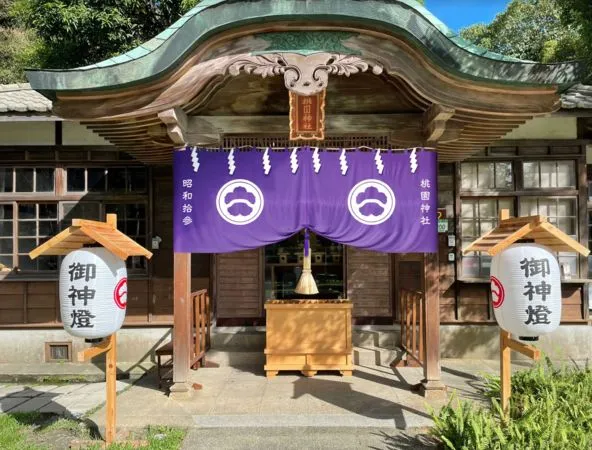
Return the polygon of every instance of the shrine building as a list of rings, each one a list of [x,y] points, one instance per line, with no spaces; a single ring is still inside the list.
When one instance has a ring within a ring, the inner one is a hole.
[[[183,252],[173,238],[186,216],[194,222],[211,218],[196,206],[177,211],[180,179],[173,162],[177,154],[186,159],[188,170],[199,174],[193,151],[237,157],[237,175],[241,169],[240,154],[248,149],[262,161],[265,150],[284,156],[298,148],[320,156],[320,177],[333,156],[338,171],[340,151],[369,152],[372,169],[377,159],[401,154],[407,171],[413,154],[436,153],[433,205],[424,207],[426,221],[437,230],[436,253],[422,250],[421,241],[407,247],[413,251],[376,251],[377,245],[362,248],[320,235],[311,223],[310,255],[319,298],[352,302],[353,364],[375,351],[387,367],[405,343],[400,330],[408,309],[405,292],[419,292],[423,299],[426,380],[438,385],[441,358],[497,358],[498,332],[492,309],[489,276],[491,258],[478,252],[462,254],[469,244],[496,226],[501,209],[509,209],[511,216],[541,215],[584,246],[589,247],[592,210],[589,170],[592,159],[592,87],[582,84],[587,70],[582,62],[540,64],[489,52],[466,41],[413,0],[341,0],[306,2],[295,0],[204,0],[170,27],[130,52],[85,67],[27,72],[30,84],[0,86],[0,362],[47,363],[70,360],[85,344],[62,330],[58,294],[59,255],[29,259],[29,252],[71,224],[73,218],[105,220],[106,214],[117,213],[118,229],[154,253],[152,259],[128,258],[128,302],[124,327],[119,333],[119,358],[131,370],[154,360],[154,351],[172,339],[186,339],[191,332],[187,317],[187,293],[207,289],[211,302],[211,347],[218,350],[264,351],[267,301],[293,300],[301,272],[304,233],[300,230],[283,240],[240,251]],[[592,357],[588,294],[589,260],[574,253],[557,252],[562,269],[563,323],[553,337],[567,344],[560,349],[548,338],[539,345],[555,358],[585,359]],[[175,384],[184,384],[188,367],[176,368]],[[175,364],[185,364],[184,349],[175,347]],[[198,182],[191,193],[197,198],[202,192]],[[401,195],[395,208],[405,205]]]

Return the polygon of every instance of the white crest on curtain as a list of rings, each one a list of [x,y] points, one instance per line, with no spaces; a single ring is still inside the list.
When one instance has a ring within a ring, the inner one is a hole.
[[[193,147],[191,154],[192,163],[194,172],[197,173],[199,169],[200,165],[199,158],[197,151],[197,147]]]
[[[314,150],[313,155],[313,164],[315,172],[315,173],[319,173],[320,170],[322,165],[321,162],[320,158],[319,149],[317,146]]]
[[[383,160],[381,154],[381,149],[377,149],[375,156],[375,161],[377,169],[380,175],[382,175],[384,170],[384,165]]]
[[[297,153],[298,149],[296,146],[291,153],[290,157],[292,174],[293,173],[294,175],[298,170],[299,166],[298,157]]]
[[[265,175],[267,175],[270,173],[271,167],[269,152],[270,150],[271,149],[267,148],[264,153],[263,156],[263,167]]]
[[[348,166],[346,150],[344,149],[343,149],[340,156],[340,161],[341,171],[342,175],[346,175],[349,167]]]
[[[229,175],[233,175],[236,169],[236,167],[234,155],[235,150],[233,147],[229,153],[228,158]]]
[[[416,172],[418,168],[418,164],[416,152],[416,150],[418,149],[414,148],[411,153],[410,156],[410,168],[412,173],[416,173]]]

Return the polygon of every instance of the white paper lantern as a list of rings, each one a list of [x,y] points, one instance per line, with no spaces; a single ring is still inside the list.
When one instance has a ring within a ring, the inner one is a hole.
[[[72,335],[89,339],[95,339],[109,336],[121,328],[125,317],[127,301],[127,273],[125,262],[115,256],[105,248],[87,248],[71,252],[64,258],[61,266],[59,286],[61,310],[61,316],[65,330]]]
[[[515,244],[494,257],[491,266],[491,282],[492,300],[495,317],[501,328],[519,337],[533,338],[553,332],[559,326],[562,312],[560,269],[557,259],[546,247],[536,244]]]

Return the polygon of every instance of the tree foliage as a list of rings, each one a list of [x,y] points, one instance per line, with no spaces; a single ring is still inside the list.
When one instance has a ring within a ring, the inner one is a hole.
[[[20,82],[25,82],[25,77],[24,68],[39,65],[38,56],[40,47],[38,39],[33,31],[19,27],[15,17],[11,14],[12,0],[0,0],[0,84],[4,84]]]
[[[547,63],[580,58],[585,55],[584,44],[581,33],[582,25],[572,20],[567,20],[563,3],[558,0],[513,0],[504,12],[498,14],[491,24],[477,24],[461,30],[462,37],[486,49],[505,55],[523,59],[543,62]],[[576,2],[580,0],[568,0]]]
[[[185,0],[14,0],[13,13],[20,23],[36,32],[42,43],[42,58],[44,67],[53,68],[61,68],[74,67],[94,63],[126,51],[148,40],[180,18],[189,6],[198,2]]]
[[[571,24],[579,29],[581,36],[581,45],[583,56],[588,59],[592,67],[592,2],[589,0],[561,0],[562,16],[564,23]]]

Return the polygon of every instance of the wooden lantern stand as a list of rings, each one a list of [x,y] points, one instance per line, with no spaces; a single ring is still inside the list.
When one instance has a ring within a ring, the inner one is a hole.
[[[511,218],[508,209],[500,210],[499,222],[498,226],[472,243],[464,250],[464,254],[477,251],[486,253],[490,256],[495,256],[515,243],[526,242],[532,242],[540,244],[554,251],[577,252],[586,257],[590,254],[590,250],[548,222],[545,216],[535,216]],[[535,361],[539,360],[541,356],[541,351],[532,345],[525,344],[512,338],[511,333],[501,329],[500,334],[500,370],[501,406],[505,417],[509,419],[511,390],[511,351],[513,350],[522,354]]]
[[[535,361],[539,360],[541,355],[541,351],[532,345],[525,344],[512,338],[510,333],[504,330],[500,330],[500,379],[501,405],[505,418],[509,418],[510,408],[511,386],[511,351],[514,350],[526,356]]]
[[[107,214],[107,222],[102,222],[79,219],[74,219],[71,226],[29,253],[31,259],[47,255],[58,255],[62,256],[85,246],[100,244],[115,255],[124,261],[131,256],[143,256],[150,259],[153,254],[117,229],[117,214]],[[106,426],[104,447],[108,446],[116,441],[116,380],[117,370],[116,333],[114,333],[97,344],[78,353],[78,362],[84,362],[102,354],[106,353]],[[84,448],[97,443],[76,441],[71,444],[71,448]],[[127,441],[123,444],[139,447],[148,445],[147,441]]]

